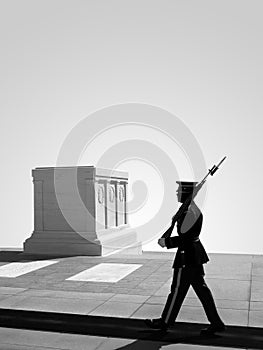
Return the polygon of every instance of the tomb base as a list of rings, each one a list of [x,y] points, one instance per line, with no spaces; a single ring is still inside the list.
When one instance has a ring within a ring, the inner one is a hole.
[[[142,243],[137,241],[137,233],[133,229],[125,227],[126,228],[108,229],[95,234],[94,232],[84,232],[79,234],[75,232],[39,231],[34,231],[31,237],[24,242],[24,254],[35,254],[40,255],[42,254],[46,256],[74,256],[78,255],[95,256],[106,256],[114,253],[125,254],[142,254]]]

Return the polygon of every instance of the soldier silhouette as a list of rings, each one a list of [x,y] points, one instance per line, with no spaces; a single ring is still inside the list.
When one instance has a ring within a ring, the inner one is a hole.
[[[217,332],[221,332],[225,330],[225,325],[218,314],[212,294],[204,279],[205,274],[203,265],[209,261],[207,254],[199,238],[203,219],[203,215],[193,199],[177,221],[177,236],[170,237],[172,231],[175,223],[171,225],[163,236],[167,236],[159,239],[158,242],[161,247],[174,248],[178,248],[173,265],[174,273],[170,292],[160,318],[156,319],[146,319],[145,322],[148,327],[165,331],[174,323],[188,290],[191,285],[201,302],[210,324],[209,326],[201,331],[201,335],[211,335]],[[177,192],[178,201],[184,203],[187,198],[192,195],[197,182],[182,181],[177,181],[179,186]]]

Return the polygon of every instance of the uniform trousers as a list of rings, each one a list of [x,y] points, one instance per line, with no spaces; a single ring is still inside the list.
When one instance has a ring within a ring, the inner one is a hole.
[[[223,324],[223,322],[218,314],[214,300],[211,292],[204,279],[204,272],[203,265],[192,267],[186,267],[174,268],[173,280],[172,281],[170,293],[167,298],[167,300],[161,316],[163,320],[168,326],[173,324],[179,312],[188,290],[191,285],[196,293],[204,308],[207,317],[210,323],[214,325],[219,325]]]

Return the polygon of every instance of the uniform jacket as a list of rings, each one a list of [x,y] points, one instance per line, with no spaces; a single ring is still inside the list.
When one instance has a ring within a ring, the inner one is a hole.
[[[165,238],[165,244],[168,249],[178,247],[178,249],[173,264],[173,268],[193,266],[199,266],[209,261],[207,254],[199,238],[200,233],[202,225],[203,216],[200,210],[193,201],[185,212],[177,222],[177,230],[178,236],[171,237]],[[167,230],[173,230],[173,225]]]

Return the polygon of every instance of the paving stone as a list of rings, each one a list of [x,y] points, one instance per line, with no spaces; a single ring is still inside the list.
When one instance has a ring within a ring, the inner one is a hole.
[[[254,262],[253,264],[252,271],[252,275],[261,275],[262,277],[263,273],[263,262]]]
[[[149,283],[156,282],[164,282],[164,283],[169,281],[170,279],[170,275],[168,276],[166,276],[162,274],[158,275],[154,274],[155,275],[152,275],[145,279],[144,282],[148,283],[149,281]]]
[[[16,285],[16,281],[15,279],[7,278],[2,278],[1,276],[0,281],[0,287],[15,287]]]
[[[28,285],[28,289],[45,290],[53,290],[64,289],[62,288],[58,288],[56,284],[52,283],[41,283],[41,281],[37,283],[31,283],[29,287]]]
[[[248,311],[246,310],[223,309],[218,308],[218,312],[220,316],[222,319],[226,324],[247,326],[248,324]],[[202,307],[195,307],[183,306],[178,314],[177,321],[188,322],[193,322],[208,323],[208,321],[204,311]]]
[[[51,332],[47,332],[16,329],[6,328],[0,328],[0,337],[2,345],[2,349],[12,349],[16,350],[15,346],[12,348],[10,344],[19,344],[19,349],[23,349],[22,346],[26,346],[37,350],[44,349],[59,349],[82,350],[95,350],[101,344],[105,342],[106,338],[102,337],[89,336],[76,334],[70,334]]]
[[[233,259],[233,257],[227,257],[225,262],[219,263],[221,264],[217,263],[210,262],[204,265],[206,276],[206,277],[213,278],[231,279],[244,280],[250,280],[251,270],[252,266],[252,262],[250,261],[239,261],[239,259]]]
[[[177,317],[177,321],[187,322],[208,323],[206,315],[202,307],[192,307],[183,305]],[[247,326],[248,322],[248,311],[244,310],[224,309],[218,308],[218,312],[226,324],[240,325]],[[132,316],[132,318],[159,318],[163,310],[164,305],[158,304],[150,304],[144,303]]]
[[[227,325],[232,325],[247,326],[248,324],[248,310],[226,309],[228,308],[218,308],[218,312],[223,320],[226,324]]]
[[[149,275],[153,272],[149,273],[146,271],[140,271],[140,269],[134,272],[129,276],[134,277],[145,277],[145,278],[149,277]]]
[[[104,289],[103,292],[107,293],[120,294],[136,294],[138,293],[134,293],[133,289],[129,288],[120,288],[116,287],[112,286],[114,287],[109,287]]]
[[[81,287],[83,287],[85,284],[85,282],[71,281],[62,281],[64,282],[54,283],[50,283],[50,285],[52,285],[54,289],[63,290],[71,290],[80,291]],[[47,289],[49,289],[48,287]]]
[[[102,293],[80,292],[69,291],[47,290],[43,290],[29,289],[19,294],[20,296],[33,297],[31,296],[38,297],[48,297],[55,298],[76,299],[88,299],[103,300],[107,300],[114,296],[116,294],[110,293]]]
[[[170,261],[167,262],[166,260],[166,262],[159,266],[157,270],[155,271],[158,272],[160,271],[168,273],[172,270],[170,269],[172,269],[173,261],[170,262]]]
[[[219,279],[208,279],[207,277],[206,281],[213,294],[216,300],[217,299],[239,300],[243,300],[248,301],[250,297],[250,281],[229,280]]]
[[[154,267],[152,268],[143,266],[136,272],[138,273],[140,272],[141,273],[149,275],[157,271],[158,267]]]
[[[80,286],[87,289],[88,288],[98,290],[102,289],[101,290],[108,287],[117,286],[117,284],[115,283],[96,282],[83,282],[85,283]],[[71,281],[72,285],[73,284],[72,282],[74,281]]]
[[[58,350],[58,348],[48,347],[49,348],[45,347],[39,346],[41,347],[34,345],[32,346],[28,345],[10,344],[0,344],[0,350]]]
[[[70,302],[66,299],[51,298],[51,297],[14,296],[4,300],[0,300],[0,307],[7,308],[17,309],[32,310],[52,312],[61,312],[81,314],[86,314],[105,302],[104,300],[85,299],[71,299]]]
[[[263,255],[256,254],[258,255],[253,255],[252,260],[254,262],[263,262]]]
[[[142,319],[147,318],[159,318],[161,314],[163,309],[163,305],[155,304],[144,304],[138,308],[131,316],[131,318],[138,318]]]
[[[152,260],[146,260],[144,264],[143,265],[147,267],[153,267],[153,266],[158,269],[159,268],[165,265],[163,264],[166,264],[166,261],[160,260],[156,260],[150,259]]]
[[[58,272],[59,274],[62,273],[59,268],[53,269],[55,268],[51,269],[45,268],[46,269],[42,269],[31,272],[30,275],[33,278],[38,278],[36,277],[44,276]],[[23,276],[26,277],[26,276],[27,275]]]
[[[127,293],[130,294],[142,295],[150,297],[151,293],[151,290],[148,289],[150,288],[146,289],[134,288],[136,289],[132,289]]]
[[[70,277],[69,280],[80,281],[84,281],[113,282],[117,282],[134,271],[142,268],[142,264],[135,264],[115,263],[102,263],[90,268],[85,270],[80,273]]]
[[[167,297],[165,296],[151,296],[151,297],[147,299],[147,304],[157,304],[164,305],[165,301],[166,303]]]
[[[190,322],[207,323],[208,321],[204,311],[202,307],[196,307],[186,306],[182,306],[180,310],[176,320],[182,322]]]
[[[165,253],[161,252],[143,251],[143,258],[145,259],[149,259],[158,260],[156,259],[165,260],[170,260],[174,258],[174,252],[167,252]]]
[[[133,273],[132,273],[124,278],[122,281],[137,281],[137,280],[139,281],[144,279],[146,278],[148,278],[143,275],[136,275],[136,271]]]
[[[139,303],[139,304],[143,303],[149,298],[148,296],[140,295],[134,295],[128,294],[130,295],[124,294],[116,294],[110,298],[110,301],[123,302]]]
[[[79,264],[69,264],[63,263],[63,265],[58,266],[58,268],[54,271],[58,271],[62,273],[68,273],[74,275],[75,273],[79,273],[87,269],[97,266],[99,264],[89,264],[85,265]]]
[[[137,279],[135,278],[141,278],[139,279],[144,280],[148,277],[150,276],[147,274],[141,274],[139,275],[134,275],[133,277],[133,274],[131,278],[135,277],[133,278]]]
[[[262,294],[263,288],[263,281],[255,281],[253,280],[251,284],[251,301],[263,301],[263,292]]]
[[[150,287],[145,286],[147,285],[140,286],[140,285],[132,290],[136,291],[145,292],[144,294],[147,295],[157,292],[159,290],[159,286],[153,287],[154,286]],[[133,293],[136,294],[138,293]]]
[[[262,310],[260,311],[250,311],[249,314],[249,321],[248,325],[252,327],[263,327],[263,314]]]
[[[26,274],[30,272],[41,268],[45,268],[47,266],[53,264],[55,264],[59,261],[46,261],[42,260],[43,261],[18,262],[15,262],[9,263],[5,265],[0,266],[0,276],[3,277],[8,277],[13,278]]]
[[[255,281],[263,282],[263,275],[253,275],[251,276],[252,282]]]
[[[217,307],[222,308],[232,309],[243,310],[248,310],[248,305],[249,305],[248,301],[239,301],[231,300],[217,299],[219,300],[215,300]],[[164,305],[167,299],[167,297],[157,296],[153,296],[146,300],[147,305],[148,304],[157,304]],[[182,307],[187,306],[201,306],[201,303],[197,297],[193,298],[189,297],[186,297],[183,303]]]
[[[256,302],[252,301],[250,303],[250,311],[258,311],[262,310],[263,312],[263,302],[257,301]]]
[[[89,313],[90,315],[105,316],[120,317],[124,317],[126,318],[131,316],[140,306],[140,304],[136,303],[119,302],[111,301],[106,301],[105,303],[100,306],[99,305],[96,309]]]
[[[12,287],[17,288],[22,288],[26,289],[30,287],[31,282],[22,280],[18,281],[14,278],[4,281],[0,281],[0,286]]]
[[[4,294],[0,295],[0,303],[3,299],[4,300],[10,297],[11,296],[7,294]]]
[[[169,295],[171,285],[169,284],[171,283],[165,283],[164,285],[155,292],[154,291],[154,296],[167,296],[168,293]]]
[[[24,283],[24,284],[29,286],[33,283],[50,284],[62,283],[65,280],[66,276],[57,275],[55,277],[51,275],[40,276],[32,278],[31,276],[22,279],[21,277],[17,278],[16,281],[15,285],[18,285]]]
[[[59,281],[63,281],[69,277],[70,275],[69,273],[53,272],[53,273],[46,275],[43,276],[43,275],[40,277],[40,276],[36,274],[34,277],[37,279],[37,278],[43,278],[49,280],[47,279],[52,280],[56,282]]]
[[[28,289],[24,288],[20,288],[12,287],[0,287],[0,295],[7,294],[9,295],[16,294],[20,293]]]
[[[124,282],[120,282],[116,283],[116,287],[119,288],[134,288],[138,286],[141,282],[142,281],[132,281],[126,282],[128,281],[122,281]]]
[[[216,264],[224,266],[224,265],[246,262],[252,262],[254,258],[254,256],[249,254],[239,254],[219,253],[209,253],[210,263]]]
[[[232,300],[222,299],[215,299],[215,303],[218,308],[229,309],[244,310],[248,310],[249,304],[249,302],[247,301]],[[197,297],[193,298],[189,297],[186,297],[184,301],[183,305],[190,306],[201,306],[201,302],[200,301]]]
[[[145,281],[141,282],[138,286],[138,288],[147,289],[147,288],[153,291],[156,290],[160,289],[162,286],[166,285],[166,282],[148,282]]]

